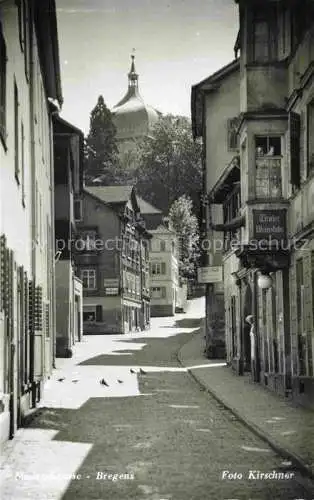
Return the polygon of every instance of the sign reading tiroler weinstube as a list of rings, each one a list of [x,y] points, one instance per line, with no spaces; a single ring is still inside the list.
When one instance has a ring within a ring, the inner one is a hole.
[[[253,228],[254,238],[258,240],[265,239],[281,240],[284,241],[286,237],[286,210],[253,210]]]

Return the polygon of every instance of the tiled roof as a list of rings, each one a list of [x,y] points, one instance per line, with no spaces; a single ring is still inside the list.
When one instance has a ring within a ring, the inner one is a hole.
[[[103,186],[89,187],[85,187],[85,191],[91,195],[96,197],[102,201],[109,204],[122,203],[126,203],[130,198],[134,186]]]
[[[139,196],[137,194],[137,199],[140,210],[141,213],[145,215],[146,214],[162,214],[162,213],[159,209],[155,207],[145,200]]]

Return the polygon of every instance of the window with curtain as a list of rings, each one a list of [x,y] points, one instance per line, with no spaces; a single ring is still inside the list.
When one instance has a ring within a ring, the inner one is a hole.
[[[281,143],[281,136],[255,136],[255,143],[256,183],[256,198],[278,198],[282,197],[282,166]]]

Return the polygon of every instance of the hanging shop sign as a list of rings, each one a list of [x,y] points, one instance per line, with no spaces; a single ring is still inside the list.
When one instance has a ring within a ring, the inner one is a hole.
[[[259,240],[269,240],[284,241],[286,237],[286,210],[279,209],[281,210],[253,210],[253,229],[254,239]]]
[[[209,267],[204,267],[198,268],[198,282],[201,283],[218,283],[222,281],[223,281],[223,267],[221,266],[207,266]]]

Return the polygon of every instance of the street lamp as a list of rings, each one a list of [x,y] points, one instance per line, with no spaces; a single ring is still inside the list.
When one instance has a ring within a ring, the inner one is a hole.
[[[262,289],[269,289],[272,287],[273,281],[271,276],[267,273],[263,273],[259,274],[257,283],[259,288]]]

